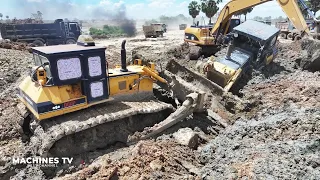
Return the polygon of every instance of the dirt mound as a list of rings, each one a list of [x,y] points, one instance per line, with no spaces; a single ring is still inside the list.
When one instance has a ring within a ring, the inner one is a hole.
[[[289,43],[280,44],[279,49],[279,56],[282,58],[287,59],[287,60],[296,62],[298,67],[302,68],[304,70],[308,70],[313,72],[318,71],[320,70],[320,48],[319,50],[320,45],[320,41],[318,40],[311,39],[307,38],[305,38],[300,41],[293,42],[288,44]]]
[[[26,43],[12,42],[4,40],[0,40],[0,48],[9,49],[24,51],[28,51],[31,52],[31,47],[27,44]]]
[[[185,59],[186,57],[189,53],[190,49],[188,44],[186,43],[184,43],[176,47],[174,47],[168,50],[167,53],[168,56],[171,56],[178,59]]]
[[[14,123],[19,120],[19,115],[17,114],[16,107],[18,100],[16,96],[16,89],[18,86],[18,84],[22,79],[29,71],[32,65],[32,56],[30,53],[26,52],[8,49],[0,49],[0,67],[1,65],[0,74],[0,134],[0,139],[3,139],[16,137],[19,135],[18,130],[18,126]]]
[[[72,175],[61,178],[66,180],[79,179],[102,179],[106,178],[133,179],[177,179],[185,177],[194,178],[198,175],[194,173],[198,171],[199,165],[195,159],[195,151],[186,146],[182,146],[170,139],[164,139],[166,140],[150,141],[142,141],[133,148],[131,149],[130,156],[126,159],[113,161],[109,158],[105,158],[100,162],[93,164],[86,168]]]
[[[203,179],[214,179],[212,178],[223,179],[226,177],[229,179],[320,179],[320,162],[319,155],[320,145],[319,136],[315,135],[320,133],[319,124],[319,114],[311,110],[302,110],[296,109],[292,110],[286,109],[286,112],[265,115],[263,119],[257,121],[253,119],[247,122],[239,121],[231,127],[227,128],[225,132],[220,135],[201,150],[199,157],[202,163],[207,165],[201,170]]]
[[[319,40],[309,39],[304,39],[301,43],[302,50],[306,51],[303,55],[302,62],[301,60],[300,66],[304,69],[309,70],[313,72],[318,71],[320,70],[320,42]]]
[[[319,136],[320,128],[319,123],[320,115],[319,111],[320,103],[320,97],[319,93],[320,85],[319,72],[314,72],[304,71],[298,68],[294,58],[288,58],[292,52],[288,51],[276,59],[272,64],[256,74],[253,73],[253,77],[243,89],[241,94],[245,95],[241,98],[250,107],[237,112],[234,117],[234,125],[229,127],[200,151],[198,157],[205,166],[201,171],[201,175],[205,179],[211,179],[215,178],[222,179],[226,177],[230,179],[301,179],[320,179],[320,174],[319,147],[320,149]],[[283,48],[295,46],[300,49],[299,45],[292,44]]]

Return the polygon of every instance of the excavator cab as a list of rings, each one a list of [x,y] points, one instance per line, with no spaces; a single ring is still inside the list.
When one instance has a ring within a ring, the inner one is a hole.
[[[233,84],[246,72],[253,67],[258,68],[265,65],[271,63],[277,54],[277,40],[280,30],[276,28],[260,22],[254,21],[247,21],[234,28],[232,32],[233,35],[231,43],[228,48],[227,54],[225,57],[215,60],[212,58],[208,61],[206,67],[205,67],[207,78],[214,82],[218,85],[222,87],[225,91],[229,91]]]

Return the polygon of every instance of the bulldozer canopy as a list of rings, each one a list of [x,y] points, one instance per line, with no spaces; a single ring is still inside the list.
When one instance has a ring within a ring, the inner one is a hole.
[[[248,36],[248,37],[253,39],[257,41],[259,41],[263,43],[269,40],[278,34],[280,31],[278,28],[271,26],[267,24],[256,21],[250,20],[247,21],[239,25],[233,29],[234,34],[235,33],[237,33],[240,35]]]

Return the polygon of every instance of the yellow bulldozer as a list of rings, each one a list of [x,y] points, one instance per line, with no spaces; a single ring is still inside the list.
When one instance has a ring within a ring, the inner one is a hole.
[[[109,70],[106,62],[105,47],[96,45],[91,37],[82,35],[76,44],[36,47],[32,47],[34,63],[31,73],[19,84],[19,97],[21,101],[18,106],[22,116],[20,124],[24,133],[34,144],[38,144],[37,153],[43,156],[54,155],[63,156],[81,153],[103,147],[118,142],[126,142],[129,135],[144,128],[158,123],[167,118],[171,121],[172,117],[178,117],[174,114],[170,116],[174,109],[172,105],[158,100],[153,94],[153,84],[155,80],[166,85],[167,81],[159,76],[154,63],[147,63],[137,59],[132,63],[128,65],[126,59],[125,41],[122,42],[121,53],[121,65]],[[185,117],[181,114],[179,118]]]

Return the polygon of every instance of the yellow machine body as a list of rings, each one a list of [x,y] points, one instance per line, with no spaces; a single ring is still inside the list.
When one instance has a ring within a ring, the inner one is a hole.
[[[204,72],[205,72],[208,79],[209,79],[218,85],[226,91],[226,92],[229,91],[232,86],[240,76],[242,71],[242,68],[236,69],[234,69],[222,63],[216,61],[215,62],[213,57],[211,57],[206,63],[204,67]]]
[[[27,107],[38,120],[42,120],[87,108],[93,105],[99,104],[108,101],[113,100],[113,97],[117,96],[134,94],[140,92],[153,92],[153,83],[158,77],[153,78],[150,74],[142,69],[146,69],[153,72],[153,76],[158,76],[158,74],[155,70],[145,66],[139,65],[133,65],[127,67],[130,72],[123,72],[119,71],[119,68],[109,69],[109,82],[110,96],[108,99],[88,104],[86,96],[82,95],[81,91],[81,87],[80,83],[71,85],[44,87],[39,84],[39,82],[33,82],[30,76],[24,79],[19,86],[21,91],[20,95],[20,99]],[[53,110],[45,113],[39,113],[33,108],[39,104],[44,104],[50,102],[54,105]]]
[[[209,46],[211,45],[215,45],[215,41],[214,43],[215,38],[209,34],[211,33],[209,29],[210,28],[199,28],[187,27],[185,30],[185,42],[196,43],[194,44],[201,45],[205,45]]]
[[[153,85],[154,81],[160,81],[166,84],[166,81],[159,76],[154,63],[149,63],[143,66],[141,60],[135,60],[133,64],[126,66],[125,57],[121,58],[122,65],[112,69],[108,69],[105,60],[105,47],[96,47],[90,38],[84,38],[89,40],[79,45],[63,45],[43,47],[38,47],[34,48],[34,58],[36,66],[32,74],[24,79],[19,86],[20,93],[18,95],[21,100],[34,116],[37,120],[42,120],[87,108],[91,106],[113,100],[119,97],[128,96],[130,97],[138,93],[144,93],[151,94],[153,91]],[[121,49],[121,54],[125,54],[125,49]],[[76,77],[77,72],[81,75]],[[95,76],[89,76],[90,73]],[[72,76],[77,78],[70,78]]]

